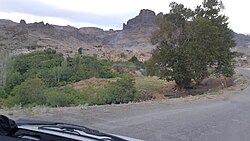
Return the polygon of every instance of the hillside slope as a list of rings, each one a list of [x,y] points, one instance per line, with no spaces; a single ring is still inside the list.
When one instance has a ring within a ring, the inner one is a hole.
[[[65,55],[70,56],[75,54],[79,48],[83,48],[83,53],[86,55],[96,55],[100,58],[112,59],[114,60],[125,59],[129,59],[133,54],[142,59],[148,56],[150,52],[154,47],[151,45],[150,40],[151,32],[158,28],[154,22],[157,16],[153,11],[147,10],[141,10],[138,16],[129,20],[124,26],[122,30],[113,30],[105,31],[102,29],[94,27],[84,27],[79,29],[71,26],[62,26],[52,25],[47,23],[41,22],[37,23],[31,23],[27,24],[24,20],[21,20],[20,23],[16,23],[9,20],[0,20],[0,49],[8,50],[10,52],[15,53],[19,53],[30,52],[30,51],[48,48],[53,48]]]
[[[0,50],[7,50],[7,51],[15,54],[18,53],[27,53],[35,50],[39,50],[48,48],[52,48],[62,53],[66,56],[72,56],[77,53],[79,48],[83,48],[83,54],[85,55],[96,56],[102,59],[121,60],[126,60],[130,59],[134,55],[142,61],[147,60],[151,56],[151,52],[154,47],[150,42],[151,33],[158,28],[154,21],[159,16],[163,16],[162,12],[156,15],[152,10],[143,9],[137,16],[129,20],[123,24],[123,30],[111,30],[106,31],[102,29],[94,27],[89,27],[77,28],[70,26],[64,26],[52,25],[47,23],[41,22],[31,23],[27,24],[24,20],[21,20],[19,24],[12,21],[0,19]],[[250,36],[245,35],[241,34],[235,34],[235,39],[239,50],[247,50],[250,43]]]

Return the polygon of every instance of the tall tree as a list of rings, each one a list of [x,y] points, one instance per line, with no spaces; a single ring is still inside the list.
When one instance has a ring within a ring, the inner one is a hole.
[[[157,22],[160,28],[154,32],[151,39],[152,43],[157,45],[157,47],[153,52],[152,58],[146,63],[146,68],[150,75],[156,75],[167,80],[175,80],[175,81],[179,87],[184,88],[190,87],[192,80],[194,80],[198,83],[206,77],[211,74],[230,76],[234,73],[232,60],[233,58],[230,49],[235,46],[233,38],[233,32],[228,28],[227,17],[221,14],[221,11],[224,7],[221,1],[213,0],[204,0],[202,4],[193,11],[191,9],[185,8],[183,4],[178,4],[174,2],[170,4],[171,9],[169,13],[158,19]]]

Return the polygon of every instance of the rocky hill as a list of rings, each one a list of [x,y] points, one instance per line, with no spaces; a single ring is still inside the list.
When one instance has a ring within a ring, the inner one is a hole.
[[[239,34],[235,33],[235,40],[237,44],[237,47],[242,48],[249,48],[250,46],[250,36],[248,35],[243,34]]]
[[[9,20],[0,20],[0,50],[6,50],[12,53],[27,53],[36,50],[40,50],[48,48],[52,48],[62,53],[66,56],[71,56],[76,54],[79,48],[83,48],[83,55],[89,55],[96,56],[99,58],[117,60],[125,60],[129,59],[134,55],[141,60],[147,60],[151,54],[151,50],[155,47],[150,44],[150,38],[152,31],[158,28],[155,23],[155,19],[159,16],[163,16],[162,12],[156,15],[156,13],[150,10],[144,9],[140,11],[139,15],[129,20],[123,24],[123,30],[112,30],[106,31],[102,29],[94,27],[84,27],[79,29],[71,26],[62,26],[52,25],[47,23],[41,22],[31,23],[27,24],[24,20],[21,20],[19,24]],[[238,46],[245,47],[249,45],[250,41],[250,37],[242,34],[235,34],[236,41]]]
[[[157,15],[152,11],[144,9],[140,11],[139,15],[131,19],[124,25],[122,30],[113,30],[105,31],[102,29],[94,27],[84,27],[79,29],[71,26],[61,26],[53,25],[46,23],[42,22],[34,23],[27,24],[24,20],[21,20],[20,23],[16,23],[9,20],[0,20],[0,49],[5,50],[14,53],[22,53],[49,48],[53,48],[67,56],[70,56],[75,54],[79,48],[83,48],[83,55],[95,55],[101,58],[117,60],[126,60],[135,55],[142,60],[144,60],[150,57],[150,52],[154,47],[151,45],[150,40],[151,32],[157,28],[156,24],[154,24],[154,20],[156,19]]]
[[[248,35],[235,33],[235,41],[237,45],[235,49],[234,47],[234,51],[240,52],[246,54],[248,56],[250,56],[250,36]]]

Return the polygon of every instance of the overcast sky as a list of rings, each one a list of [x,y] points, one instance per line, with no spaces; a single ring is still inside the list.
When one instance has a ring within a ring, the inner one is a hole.
[[[18,22],[22,19],[26,20],[27,23],[30,23],[43,21],[47,23],[59,25],[71,25],[77,27],[87,27],[92,26],[99,27],[105,29],[121,29],[123,23],[139,14],[140,9],[148,9],[152,10],[156,12],[156,14],[160,12],[167,13],[169,12],[169,3],[173,1],[184,4],[186,7],[193,8],[197,5],[201,4],[203,0],[0,0],[0,19],[9,19],[13,21]],[[250,33],[250,20],[248,14],[250,14],[250,9],[249,7],[250,1],[246,0],[223,0],[225,7],[224,13],[229,17],[229,23],[230,28],[239,33]]]

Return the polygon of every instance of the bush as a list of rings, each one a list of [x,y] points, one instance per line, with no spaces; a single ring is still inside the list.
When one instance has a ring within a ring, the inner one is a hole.
[[[38,78],[33,78],[35,79],[29,79],[23,82],[19,85],[15,87],[14,88],[11,92],[12,97],[9,98],[11,105],[20,104],[23,106],[31,104],[40,105],[44,104],[45,102],[45,97],[43,92],[44,92],[45,87],[42,81]]]
[[[0,98],[0,107],[1,109],[3,105],[6,105],[6,99]]]
[[[144,68],[144,63],[140,61],[139,61],[137,57],[133,56],[132,58],[127,61],[130,62],[134,63],[135,66],[136,64],[136,66],[144,69],[145,67]]]
[[[105,90],[105,88],[90,86],[89,86],[85,88],[76,95],[75,100],[76,104],[80,104],[97,105],[102,105],[106,104],[106,103],[108,96]]]
[[[7,96],[8,96],[3,87],[0,86],[0,98],[7,98]]]
[[[104,89],[99,89],[96,94],[96,96],[88,100],[88,104],[91,105],[102,105],[109,104],[108,101],[108,95],[105,91]]]
[[[23,81],[23,76],[18,72],[9,72],[6,82],[6,86],[5,87],[7,92],[10,92],[15,86],[20,85]]]
[[[116,82],[112,82],[110,86],[107,88],[107,92],[109,97],[107,101],[107,103],[111,104],[112,103],[118,104],[121,103],[127,103],[131,101],[134,101],[136,97],[135,79],[132,77],[128,75],[124,75],[120,80],[119,78]]]
[[[138,100],[139,96],[137,93],[135,86],[135,82],[134,78],[128,75],[123,75],[121,79],[120,77],[117,81],[113,82],[109,82],[111,83],[108,86],[102,87],[89,86],[85,88],[78,94],[76,100],[77,98],[78,104],[82,104],[97,105],[112,104],[112,103],[116,104],[125,103],[129,103],[127,102]]]
[[[70,106],[68,105],[72,104],[72,99],[69,94],[62,93],[55,91],[53,92],[46,93],[46,104],[53,107],[56,107],[61,106],[59,107]]]
[[[76,96],[78,92],[72,88],[64,87],[66,88],[54,88],[48,89],[45,93],[46,99],[46,103],[48,106],[57,107],[59,106],[60,107],[70,106],[72,104],[76,104]]]

